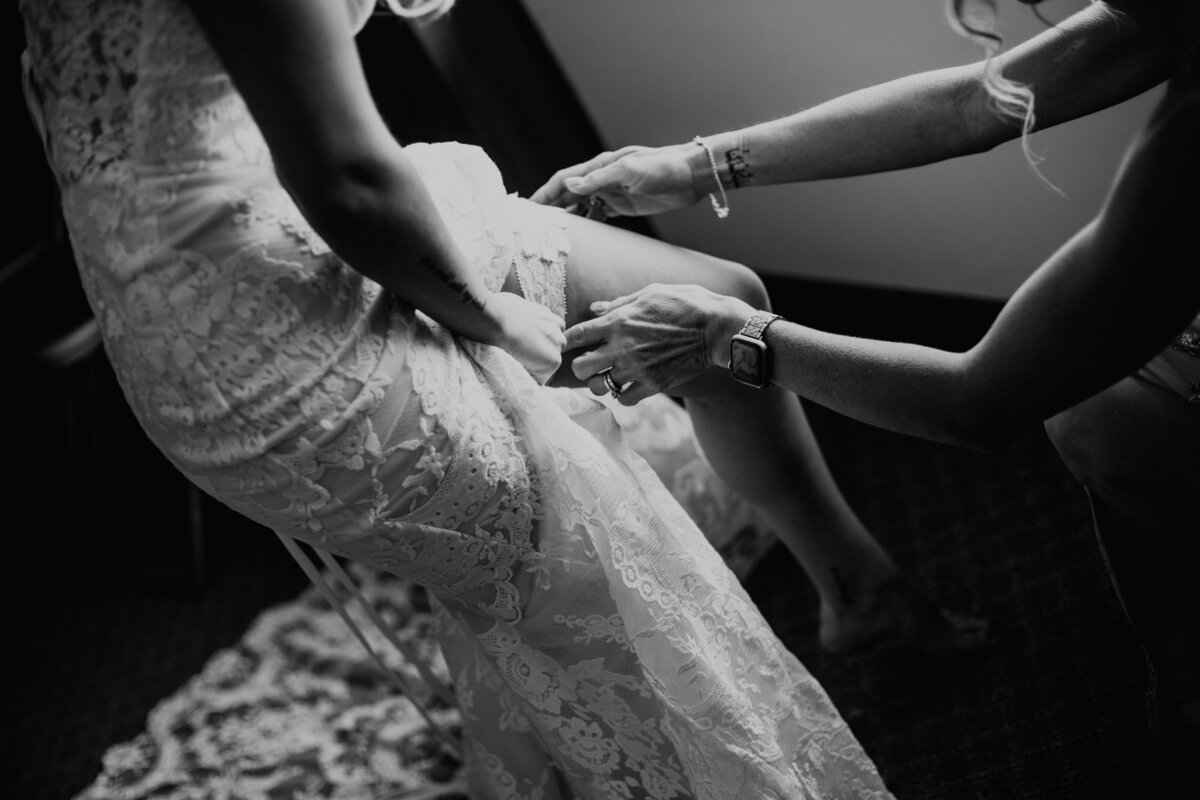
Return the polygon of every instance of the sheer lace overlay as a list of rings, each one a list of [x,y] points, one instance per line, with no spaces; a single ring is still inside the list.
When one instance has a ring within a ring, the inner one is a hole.
[[[439,638],[463,717],[473,792],[478,798],[889,798],[871,762],[812,676],[780,645],[725,564],[645,462],[628,448],[610,409],[583,392],[542,387],[505,353],[461,339],[349,268],[319,239],[278,182],[262,137],[185,6],[176,0],[21,0],[29,45],[25,61],[28,96],[59,186],[82,280],[127,400],[151,439],[182,472],[211,495],[279,533],[423,584],[437,601]],[[460,246],[495,290],[513,269],[527,295],[562,314],[567,241],[558,213],[506,194],[496,167],[477,148],[446,142],[407,147]],[[363,22],[369,3],[347,3]]]

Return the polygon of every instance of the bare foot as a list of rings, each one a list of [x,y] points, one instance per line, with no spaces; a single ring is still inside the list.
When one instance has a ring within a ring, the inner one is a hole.
[[[934,660],[952,660],[984,654],[995,647],[995,637],[988,620],[949,613],[936,605],[902,578],[894,578],[872,592],[863,592],[854,604],[833,604],[822,602],[820,612],[820,642],[829,653],[842,656],[865,654],[883,649],[902,648]]]

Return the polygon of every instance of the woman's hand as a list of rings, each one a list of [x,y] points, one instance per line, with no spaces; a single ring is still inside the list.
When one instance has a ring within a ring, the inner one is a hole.
[[[740,299],[717,294],[700,286],[652,284],[635,293],[606,302],[593,303],[591,309],[600,316],[571,327],[566,333],[567,349],[595,348],[573,360],[571,367],[576,377],[587,382],[592,392],[598,395],[610,393],[601,371],[610,369],[607,374],[620,390],[619,401],[624,405],[632,405],[659,392],[667,391],[698,376],[710,368],[728,364],[728,342],[756,309]]]
[[[704,150],[693,143],[656,148],[629,146],[613,152],[605,152],[586,162],[560,170],[530,197],[533,201],[574,211],[590,198],[598,198],[603,201],[606,216],[643,216],[656,214],[692,205],[702,196],[697,187],[693,171],[697,157],[704,158]]]
[[[565,322],[550,310],[510,292],[498,292],[488,296],[487,310],[500,319],[500,333],[496,340],[487,343],[501,348],[517,359],[540,384],[546,383],[560,366],[566,339],[564,332]]]

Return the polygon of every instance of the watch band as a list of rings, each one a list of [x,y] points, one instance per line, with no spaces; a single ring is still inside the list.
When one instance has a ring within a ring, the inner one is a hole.
[[[739,331],[739,335],[747,336],[758,340],[762,340],[768,326],[775,321],[781,318],[781,315],[775,314],[767,311],[759,310],[754,312]]]
[[[729,369],[732,377],[740,383],[760,389],[770,384],[771,356],[769,348],[763,337],[768,326],[782,317],[770,312],[760,310],[754,312],[744,324],[740,331],[731,338],[729,346],[730,350]]]

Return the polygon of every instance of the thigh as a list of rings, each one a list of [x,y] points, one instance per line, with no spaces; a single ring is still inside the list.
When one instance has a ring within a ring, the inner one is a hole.
[[[761,307],[767,303],[766,291],[757,275],[743,265],[616,227],[578,217],[570,216],[566,228],[572,246],[567,265],[567,324],[572,325],[594,316],[588,306],[596,300],[605,300],[631,293],[651,283],[676,284],[697,284],[719,293],[741,297]]]
[[[739,297],[758,308],[769,308],[769,299],[762,281],[753,271],[741,264],[602,223],[575,216],[566,216],[565,227],[571,245],[566,267],[566,324],[570,326],[596,316],[590,310],[590,303],[632,293],[650,284],[697,284],[717,293]],[[554,385],[583,385],[570,371],[569,364],[578,352],[564,352],[563,365],[552,381]],[[708,394],[708,378],[701,378],[680,389],[681,395]],[[515,277],[511,273],[505,285],[505,290],[518,291]],[[720,376],[722,383],[729,381],[727,376]]]

